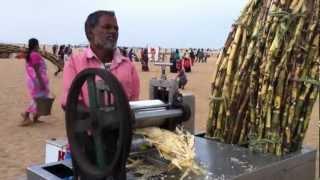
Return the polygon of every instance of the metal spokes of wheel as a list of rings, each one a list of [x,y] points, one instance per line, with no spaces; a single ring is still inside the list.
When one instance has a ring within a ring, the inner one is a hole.
[[[115,77],[109,72],[102,69],[92,68],[81,71],[75,78],[68,93],[66,107],[66,124],[67,134],[73,160],[82,172],[92,177],[107,177],[113,174],[119,167],[118,161],[126,159],[131,141],[132,125],[132,117],[127,97],[121,85]],[[89,107],[80,108],[83,103],[79,99],[82,95],[83,91],[87,91],[89,96]]]

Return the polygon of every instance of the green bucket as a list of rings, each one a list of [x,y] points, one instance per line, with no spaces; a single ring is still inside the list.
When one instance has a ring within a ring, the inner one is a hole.
[[[52,104],[53,104],[55,98],[47,97],[37,97],[39,98],[35,98],[35,99],[37,110],[38,115],[45,116],[50,115],[51,113]]]

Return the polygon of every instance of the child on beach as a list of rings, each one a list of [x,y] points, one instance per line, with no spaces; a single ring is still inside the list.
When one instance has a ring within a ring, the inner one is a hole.
[[[186,85],[188,80],[187,79],[186,73],[185,72],[183,68],[182,68],[177,75],[176,78],[175,78],[178,83],[179,88],[184,89],[185,85]]]

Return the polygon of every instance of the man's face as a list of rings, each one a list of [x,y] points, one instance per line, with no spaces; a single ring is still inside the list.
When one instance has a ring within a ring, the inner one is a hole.
[[[118,37],[118,26],[117,22],[116,17],[108,16],[109,15],[104,15],[100,17],[99,20],[98,24],[91,30],[91,43],[97,48],[101,48],[107,50],[112,50],[116,48]]]

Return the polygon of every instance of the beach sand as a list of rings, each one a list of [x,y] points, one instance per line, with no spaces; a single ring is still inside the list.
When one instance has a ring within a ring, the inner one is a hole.
[[[48,68],[48,72],[50,79],[50,88],[57,98],[54,103],[51,116],[40,118],[46,122],[26,127],[18,127],[21,120],[20,113],[24,111],[29,101],[24,76],[24,60],[14,59],[0,59],[0,115],[1,119],[0,134],[0,180],[15,179],[24,175],[28,166],[44,163],[45,157],[45,143],[47,139],[65,137],[65,131],[64,114],[60,107],[59,100],[61,92],[62,73],[55,77],[53,75],[57,68],[47,61]],[[216,69],[215,61],[217,57],[210,57],[207,64],[196,64],[193,68],[191,74],[188,74],[189,81],[184,92],[192,92],[196,98],[196,112],[197,130],[201,132],[205,130],[208,113],[210,83],[213,73]],[[148,99],[149,88],[148,84],[151,77],[160,77],[160,67],[150,66],[151,72],[141,72],[141,64],[135,63],[136,67],[139,72],[141,80],[141,94],[140,99]],[[317,101],[305,140],[305,144],[318,149],[319,133],[317,125],[318,118],[318,103]],[[177,75],[168,73],[169,78]]]

